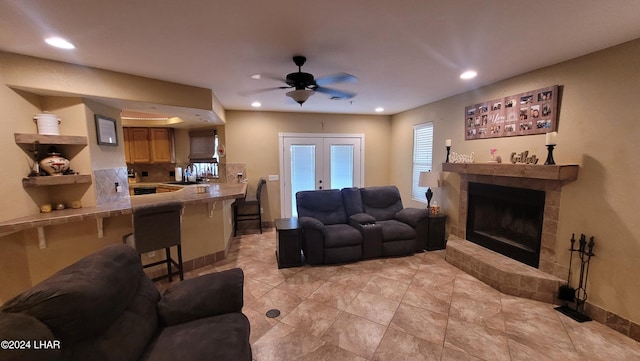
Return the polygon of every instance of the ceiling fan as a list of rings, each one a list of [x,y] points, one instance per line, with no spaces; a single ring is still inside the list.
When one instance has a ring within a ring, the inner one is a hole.
[[[255,78],[267,78],[282,81],[288,85],[284,86],[262,89],[245,92],[241,92],[242,95],[249,95],[277,89],[286,89],[295,88],[285,94],[294,100],[301,106],[309,97],[317,92],[328,94],[331,99],[352,99],[356,94],[352,92],[324,87],[326,85],[343,82],[354,82],[358,78],[348,73],[340,73],[315,79],[312,74],[301,71],[301,67],[305,64],[306,60],[304,56],[297,55],[292,58],[296,66],[298,66],[298,72],[294,72],[286,75],[284,79],[267,75],[260,74]]]

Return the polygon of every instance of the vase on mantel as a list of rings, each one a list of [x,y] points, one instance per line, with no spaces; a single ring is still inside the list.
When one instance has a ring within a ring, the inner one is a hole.
[[[48,174],[52,176],[57,176],[62,175],[69,170],[70,164],[69,160],[63,157],[54,149],[50,149],[48,156],[44,158],[39,162],[40,168]]]

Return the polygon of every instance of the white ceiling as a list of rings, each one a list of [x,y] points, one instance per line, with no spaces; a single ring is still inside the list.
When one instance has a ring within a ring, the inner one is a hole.
[[[0,50],[74,63],[212,89],[226,109],[248,110],[252,101],[261,101],[263,110],[273,111],[374,114],[374,107],[384,107],[384,114],[393,114],[478,87],[640,37],[640,3],[636,0],[506,0],[502,1],[462,0],[350,0],[346,1],[258,0],[213,1],[195,0],[0,0]],[[285,96],[286,90],[277,90],[244,97],[239,92],[283,85],[275,80],[251,80],[252,73],[267,73],[283,77],[297,69],[290,58],[298,53],[308,58],[303,70],[319,77],[345,71],[360,78],[356,83],[336,84],[331,87],[358,93],[351,101],[332,100],[320,93],[313,96],[301,107]],[[65,37],[77,46],[73,51],[58,50],[45,44],[43,38],[54,35]],[[458,74],[469,68],[477,69],[479,76],[471,81],[461,81]]]

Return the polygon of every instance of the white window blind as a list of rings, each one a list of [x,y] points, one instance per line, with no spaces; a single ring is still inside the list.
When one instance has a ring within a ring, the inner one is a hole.
[[[432,170],[433,137],[433,122],[430,122],[414,126],[413,131],[414,135],[413,152],[412,183],[412,198],[418,200],[426,202],[426,198],[425,194],[427,187],[418,187],[420,173]]]
[[[331,177],[331,188],[336,189],[348,188],[354,186],[354,164],[354,145],[331,145],[330,148],[331,163],[330,167]]]

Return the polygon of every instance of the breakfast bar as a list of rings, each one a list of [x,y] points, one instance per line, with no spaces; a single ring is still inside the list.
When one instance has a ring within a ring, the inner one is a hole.
[[[131,214],[132,206],[172,200],[182,201],[185,206],[200,204],[207,204],[209,211],[209,216],[213,216],[213,211],[217,203],[226,200],[232,200],[243,197],[246,191],[246,184],[211,184],[206,186],[207,192],[200,192],[198,187],[192,186],[184,186],[174,192],[149,194],[142,196],[135,196],[126,198],[121,201],[110,204],[99,206],[74,209],[68,209],[46,213],[41,213],[5,221],[0,223],[0,236],[32,228],[40,229],[47,226],[76,222],[88,219],[96,219],[98,224],[98,234],[101,239],[103,234],[102,219],[110,217]],[[46,248],[46,243],[41,243],[41,248]]]
[[[176,200],[184,204],[181,229],[183,254],[186,271],[224,259],[232,236],[231,205],[237,198],[245,197],[246,183],[213,183],[204,185],[175,186],[177,191],[126,197],[119,201],[108,204],[74,209],[55,210],[49,213],[40,213],[0,222],[0,241],[3,245],[3,255],[11,258],[4,268],[5,278],[12,279],[11,288],[16,288],[0,295],[0,300],[5,299],[21,288],[32,285],[49,276],[54,272],[80,258],[109,244],[122,242],[122,236],[131,232],[132,207],[137,205]],[[161,256],[142,254],[143,262],[153,261],[152,257]]]

